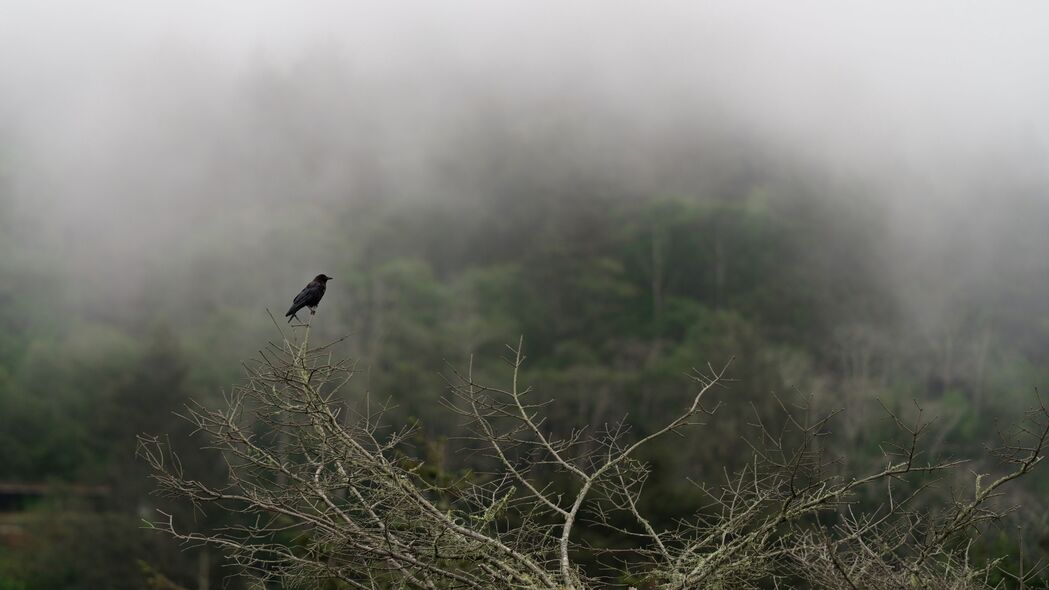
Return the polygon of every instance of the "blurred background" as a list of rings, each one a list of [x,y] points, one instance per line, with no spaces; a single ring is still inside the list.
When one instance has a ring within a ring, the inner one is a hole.
[[[876,464],[889,423],[877,401],[904,412],[916,401],[938,420],[927,442],[934,453],[978,457],[1003,422],[1015,422],[1049,378],[1049,40],[1044,33],[1049,7],[1039,3],[771,2],[636,3],[68,2],[0,0],[0,590],[239,587],[219,553],[183,547],[140,526],[160,503],[135,452],[136,433],[168,433],[193,469],[213,473],[218,465],[174,412],[191,400],[213,405],[241,376],[241,363],[278,335],[266,311],[281,316],[296,293],[318,272],[334,276],[313,325],[322,338],[350,335],[340,352],[359,361],[354,391],[394,400],[392,420],[421,419],[420,451],[441,468],[456,468],[447,444],[460,422],[438,404],[446,389],[440,373],[469,359],[490,382],[507,379],[504,345],[524,336],[528,382],[553,399],[552,423],[600,424],[628,415],[639,433],[675,412],[691,388],[686,372],[735,357],[732,387],[717,394],[725,406],[707,428],[645,457],[659,467],[647,500],[665,522],[695,512],[699,500],[686,478],[715,477],[744,458],[737,438],[753,411],[774,408],[773,394],[812,397],[821,408],[845,408],[833,438],[850,465]],[[990,533],[984,549],[1016,555],[1019,535],[1031,560],[1048,554],[1045,471],[1010,490],[1025,527]],[[213,517],[182,506],[184,517],[203,526]]]

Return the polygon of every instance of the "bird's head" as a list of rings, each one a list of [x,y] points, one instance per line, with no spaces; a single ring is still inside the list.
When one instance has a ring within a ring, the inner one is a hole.
[[[324,274],[320,274],[316,276],[314,280],[321,283],[325,283],[333,278]]]

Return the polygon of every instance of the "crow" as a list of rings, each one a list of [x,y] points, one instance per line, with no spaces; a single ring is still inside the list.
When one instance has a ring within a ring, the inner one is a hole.
[[[296,313],[304,307],[309,307],[311,315],[315,314],[316,308],[324,295],[326,290],[326,282],[333,278],[319,273],[294,299],[292,305],[286,314],[289,323],[294,319],[298,320]]]

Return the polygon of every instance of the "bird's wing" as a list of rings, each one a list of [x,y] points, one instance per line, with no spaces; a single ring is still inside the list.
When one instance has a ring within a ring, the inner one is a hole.
[[[319,287],[317,283],[312,282],[304,288],[293,300],[293,306],[298,306],[300,307],[306,305],[316,293]]]

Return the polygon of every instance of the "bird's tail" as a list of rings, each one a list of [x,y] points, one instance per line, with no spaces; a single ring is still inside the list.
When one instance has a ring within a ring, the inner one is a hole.
[[[297,311],[302,308],[293,306],[286,314],[286,317],[288,317],[288,323],[290,323],[293,319],[298,320],[297,315]]]

